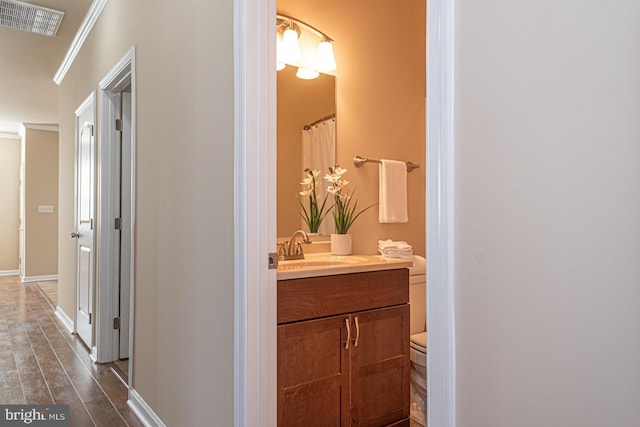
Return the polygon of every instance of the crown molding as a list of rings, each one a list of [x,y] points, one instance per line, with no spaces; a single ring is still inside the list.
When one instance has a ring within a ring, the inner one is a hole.
[[[81,48],[107,3],[109,0],[94,0],[89,9],[74,38],[61,64],[53,78],[54,82],[58,85],[60,85],[74,61]]]
[[[10,133],[0,132],[0,139],[13,139],[20,140],[21,138],[19,134],[15,133]]]
[[[18,138],[22,138],[26,133],[26,129],[35,130],[41,130],[46,131],[59,132],[59,125],[55,124],[46,124],[28,123],[20,123],[18,135]]]

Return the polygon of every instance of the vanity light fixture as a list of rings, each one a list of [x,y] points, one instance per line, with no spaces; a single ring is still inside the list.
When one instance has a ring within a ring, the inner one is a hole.
[[[307,80],[315,79],[315,78],[319,77],[319,71],[301,67],[299,67],[296,73],[296,77]]]
[[[337,68],[333,51],[333,40],[315,28],[297,19],[284,15],[278,14],[276,21],[277,43],[277,70],[283,69],[285,65],[298,66],[297,77],[303,79],[313,79],[318,77],[320,72],[331,72]]]
[[[291,19],[287,27],[283,32],[282,39],[280,46],[280,50],[278,53],[280,60],[279,62],[288,63],[294,63],[298,61],[302,58],[302,55],[299,44],[299,30],[297,25]]]
[[[322,72],[327,72],[334,71],[337,67],[334,56],[333,51],[333,43],[329,39],[325,37],[320,43],[318,47],[317,60],[318,70]]]

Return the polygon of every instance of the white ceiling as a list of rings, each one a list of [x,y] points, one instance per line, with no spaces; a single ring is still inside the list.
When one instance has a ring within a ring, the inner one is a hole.
[[[93,0],[22,0],[28,3],[66,12],[56,37],[48,37],[0,26],[0,133],[17,133],[21,122],[30,123],[55,124],[59,123],[58,114],[59,105],[58,94],[58,87],[52,80]]]

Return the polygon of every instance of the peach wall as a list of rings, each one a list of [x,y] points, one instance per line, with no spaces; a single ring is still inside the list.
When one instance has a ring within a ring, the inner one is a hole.
[[[370,163],[357,170],[351,160],[356,155],[377,159],[382,158],[410,161],[424,165],[408,175],[409,219],[408,224],[379,224],[377,206],[361,216],[350,230],[353,234],[353,249],[355,253],[376,253],[378,239],[406,240],[413,245],[415,253],[424,255],[425,251],[425,105],[426,41],[426,14],[424,1],[412,0],[392,3],[380,0],[371,1],[366,4],[336,0],[321,1],[317,0],[277,0],[278,12],[298,18],[318,28],[335,40],[334,50],[338,67],[336,73],[338,162],[348,170],[346,177],[350,182],[351,190],[355,189],[359,205],[364,207],[378,201],[378,166]]]
[[[19,254],[18,249],[19,243],[18,239],[19,221],[19,187],[20,155],[21,157],[20,146],[21,143],[19,139],[10,139],[0,138],[0,271],[17,271]]]

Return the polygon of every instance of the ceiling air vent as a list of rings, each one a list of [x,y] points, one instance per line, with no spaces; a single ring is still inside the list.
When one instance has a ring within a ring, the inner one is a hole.
[[[46,8],[14,0],[0,0],[0,26],[3,26],[48,36],[55,36],[62,20],[64,12]]]

